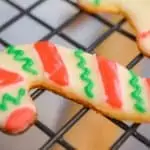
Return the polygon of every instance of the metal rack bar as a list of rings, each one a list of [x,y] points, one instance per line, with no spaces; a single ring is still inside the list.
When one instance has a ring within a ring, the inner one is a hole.
[[[87,108],[83,108],[79,110],[78,113],[75,114],[72,118],[73,119],[71,119],[57,132],[54,137],[46,142],[40,149],[41,150],[47,150],[53,146],[57,140],[63,136],[74,124],[78,121],[87,113],[89,109]]]
[[[139,126],[139,124],[134,124],[123,134],[122,135],[113,145],[111,148],[111,150],[115,150],[120,148],[123,143],[134,133]]]
[[[50,136],[51,138],[55,138],[53,137],[57,134],[55,133],[50,129],[42,123],[41,122],[37,120],[35,124],[36,126],[46,134],[48,135],[46,136]],[[70,150],[75,150],[75,149],[72,145],[67,142],[62,138],[61,137],[58,141],[58,143],[65,147],[66,148]]]

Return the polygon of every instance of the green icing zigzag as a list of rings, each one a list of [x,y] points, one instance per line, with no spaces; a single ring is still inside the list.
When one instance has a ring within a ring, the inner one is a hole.
[[[24,90],[26,89],[20,88],[18,92],[18,93],[17,97],[15,97],[9,94],[10,93],[5,93],[3,96],[1,101],[2,101],[0,104],[0,110],[5,111],[9,108],[7,108],[7,103],[11,102],[11,103],[15,105],[19,105],[22,98],[25,94],[26,91]]]
[[[91,0],[89,1],[96,5],[99,5],[101,2],[101,0]]]
[[[85,85],[84,90],[86,94],[89,98],[93,98],[94,96],[93,92],[92,91],[93,86],[94,88],[94,84],[93,82],[90,78],[89,76],[91,71],[90,70],[89,68],[85,67],[86,63],[86,61],[83,55],[82,56],[83,52],[84,51],[77,49],[79,50],[75,50],[75,53],[74,53],[77,58],[79,59],[79,63],[77,65],[82,71],[81,75],[80,76],[81,79],[85,82],[86,82],[86,87]]]
[[[20,62],[24,62],[24,63],[22,67],[22,68],[24,71],[32,73],[33,75],[37,75],[38,73],[36,70],[32,69],[32,67],[34,64],[33,60],[31,58],[23,56],[25,55],[25,54],[23,50],[19,49],[20,50],[14,48],[16,47],[13,46],[9,46],[6,50],[7,54],[12,55],[14,59],[15,60]]]
[[[139,82],[139,80],[138,76],[137,76],[131,71],[130,70],[131,78],[129,82],[131,86],[132,86],[134,90],[131,94],[131,95],[136,101],[135,105],[134,106],[138,111],[142,113],[146,112],[146,111],[143,105],[144,103],[144,101],[142,97],[141,98],[142,89],[138,82]]]

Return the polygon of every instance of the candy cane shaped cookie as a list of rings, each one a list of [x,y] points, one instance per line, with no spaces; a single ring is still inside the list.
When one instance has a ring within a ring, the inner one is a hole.
[[[149,17],[150,11],[150,0],[77,0],[80,6],[84,8],[86,10],[93,13],[107,12],[114,13],[122,13],[129,21],[132,26],[136,31],[137,44],[141,51],[144,55],[149,57],[150,55],[150,21]]]
[[[104,57],[93,54],[93,55],[85,52],[79,49],[71,49],[46,41],[41,41],[39,42],[30,44],[15,46],[11,46],[5,49],[5,51],[0,53],[0,77],[0,126],[2,131],[11,134],[19,134],[27,129],[36,121],[37,115],[37,111],[33,102],[29,94],[29,90],[36,87],[41,87],[58,94],[64,97],[81,104],[98,112],[101,112],[113,118],[137,122],[150,122],[150,80],[146,78],[142,78],[115,62],[108,60]]]

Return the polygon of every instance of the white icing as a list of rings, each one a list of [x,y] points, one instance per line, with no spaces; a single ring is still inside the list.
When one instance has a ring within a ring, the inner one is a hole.
[[[96,55],[97,54],[93,55],[93,61],[91,65],[91,67],[93,70],[92,71],[94,79],[94,83],[97,83],[95,84],[94,93],[96,93],[96,96],[102,95],[102,98],[104,101],[108,99],[108,97],[105,92],[104,85],[102,79],[101,72],[100,72],[98,64],[96,59]]]
[[[81,97],[83,97],[90,100],[91,104],[93,101],[97,103],[101,103],[106,97],[104,92],[104,88],[102,82],[101,77],[99,74],[97,63],[94,56],[90,55],[91,54],[85,53],[83,54],[87,61],[87,63],[86,63],[89,69],[90,68],[92,70],[90,76],[89,74],[90,79],[94,82],[94,86],[92,90],[94,95],[94,98],[91,98],[94,100],[89,99],[86,95],[84,91],[84,86],[85,88],[86,83],[80,79],[80,75],[81,75],[82,71],[81,69],[77,67],[78,62],[79,64],[79,59],[75,57],[74,52],[74,50],[71,50],[57,45],[57,48],[59,52],[67,70],[69,78],[69,85],[67,88],[68,92],[70,91],[77,95]]]
[[[38,75],[33,75],[30,73],[23,70],[22,67],[24,63],[24,62],[17,61],[12,58],[15,56],[2,52],[0,55],[0,59],[2,63],[0,63],[0,67],[1,67],[9,71],[15,72],[19,74],[23,77],[25,78],[26,82],[30,83],[38,81],[42,79],[43,77],[43,70],[40,59],[37,56],[34,49],[33,49],[32,45],[26,45],[22,46],[18,46],[15,48],[19,49],[24,50],[25,54],[25,56],[31,58],[34,62],[33,69],[34,67],[37,72],[38,70]]]
[[[150,106],[148,100],[149,102],[149,98],[147,92],[146,86],[144,81],[141,77],[139,80],[139,83],[142,89],[141,96],[142,100],[143,98],[144,104],[144,108],[149,111],[150,111]]]
[[[15,105],[10,102],[7,103],[8,110],[4,112],[0,110],[0,126],[4,126],[6,121],[10,115],[13,111],[20,108],[25,107],[31,108],[32,110],[36,112],[36,109],[28,93],[29,86],[30,82],[43,81],[45,77],[49,79],[49,74],[46,72],[44,72],[43,65],[36,51],[33,47],[33,45],[26,45],[22,46],[17,46],[18,50],[19,48],[25,51],[25,56],[28,56],[34,60],[35,64],[34,63],[34,68],[38,71],[38,75],[34,76],[25,71],[21,68],[23,63],[13,60],[13,56],[7,54],[3,52],[0,53],[0,59],[2,63],[0,63],[0,68],[1,68],[17,73],[23,77],[24,77],[24,81],[22,81],[22,82],[5,87],[0,88],[0,102],[1,104],[3,94],[7,92],[15,97],[18,95],[18,90],[22,87],[26,89],[26,94],[21,100],[21,104],[19,105]],[[107,96],[106,96],[101,74],[99,71],[98,65],[96,59],[96,55],[92,55],[87,53],[82,54],[86,60],[86,65],[91,71],[91,75],[90,73],[89,78],[93,81],[94,85],[92,91],[95,97],[91,99],[87,97],[85,93],[84,88],[86,85],[86,83],[80,79],[80,74],[81,76],[82,70],[76,66],[79,62],[79,59],[75,57],[74,52],[74,50],[68,49],[67,48],[56,45],[58,51],[66,67],[69,79],[69,84],[67,87],[63,87],[61,88],[65,88],[67,92],[70,92],[82,98],[82,96],[85,100],[89,100],[90,103],[94,103],[101,104],[106,102]],[[135,102],[136,101],[132,98],[131,94],[134,90],[132,86],[130,86],[129,81],[131,78],[131,76],[127,69],[118,64],[117,63],[118,73],[118,77],[120,81],[121,85],[123,109],[123,111],[130,113],[131,112],[137,112],[133,106]],[[144,100],[146,109],[150,110],[150,104],[149,106],[148,100],[149,98],[147,93],[147,89],[144,83],[144,80],[140,79],[139,83],[142,87],[143,91],[142,90],[141,96]],[[57,71],[61,65],[60,63],[54,71],[50,76],[55,74],[55,71]],[[0,79],[0,83],[2,82]]]
[[[147,102],[147,108],[148,106],[147,110],[150,111],[150,87],[146,80],[148,79],[145,78],[141,79],[144,81],[142,81],[143,83],[143,87],[145,91],[145,94]]]
[[[15,105],[8,101],[7,106],[8,110],[6,111],[4,111],[0,110],[0,126],[4,126],[6,121],[9,116],[13,111],[22,107],[26,107],[30,108],[34,111],[36,111],[36,109],[29,95],[28,94],[29,84],[33,83],[31,82],[41,81],[43,78],[43,67],[41,61],[38,56],[32,45],[25,45],[21,46],[18,46],[15,48],[19,49],[24,50],[25,54],[25,57],[30,57],[34,62],[33,68],[38,71],[38,75],[35,76],[27,72],[25,72],[22,68],[22,64],[23,66],[24,62],[20,62],[13,59],[14,55],[10,55],[5,52],[1,52],[0,55],[1,64],[0,62],[0,68],[4,69],[7,71],[13,72],[18,74],[25,80],[18,83],[4,87],[1,87],[0,90],[0,104],[2,99],[3,94],[8,93],[14,96],[15,98],[18,94],[18,90],[22,87],[26,89],[26,94],[25,96],[21,98],[21,102],[20,105]],[[0,83],[2,82],[1,80]]]
[[[118,64],[117,63],[118,73],[118,77],[120,81],[121,91],[122,95],[122,99],[123,107],[122,107],[125,112],[135,112],[135,109],[133,108],[134,100],[131,96],[131,92],[133,92],[133,88],[130,86],[129,81],[131,79],[131,75],[129,73],[127,69]]]
[[[123,98],[123,109],[128,112],[136,112],[138,111],[134,108],[134,104],[136,103],[136,100],[132,98],[131,94],[134,90],[132,86],[130,85],[129,81],[131,80],[131,76],[127,69],[122,66],[118,64],[119,78],[121,83],[121,87],[123,95],[122,100]],[[145,84],[143,79],[141,78],[140,77],[138,83],[141,87],[142,91],[140,95],[144,102],[144,109],[145,107],[147,111],[148,110],[150,106],[149,107],[148,101],[148,97]]]

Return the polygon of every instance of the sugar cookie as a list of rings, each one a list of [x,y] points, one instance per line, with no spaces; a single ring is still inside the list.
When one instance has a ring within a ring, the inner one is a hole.
[[[111,117],[121,120],[130,120],[136,122],[150,122],[150,80],[145,78],[141,78],[117,63],[106,59],[95,54],[90,54],[78,49],[73,50],[47,41],[42,41],[37,43],[15,46],[10,46],[0,53],[0,95],[0,128],[7,133],[12,134],[17,134],[26,130],[36,121],[37,111],[33,102],[29,94],[29,90],[36,87],[41,87],[58,94],[99,112],[101,112]]]
[[[80,6],[84,8],[86,10],[93,13],[105,12],[116,13],[122,13],[129,21],[132,26],[136,31],[136,34],[137,44],[139,48],[144,55],[149,57],[150,55],[150,21],[149,17],[150,13],[150,0],[78,0]]]

